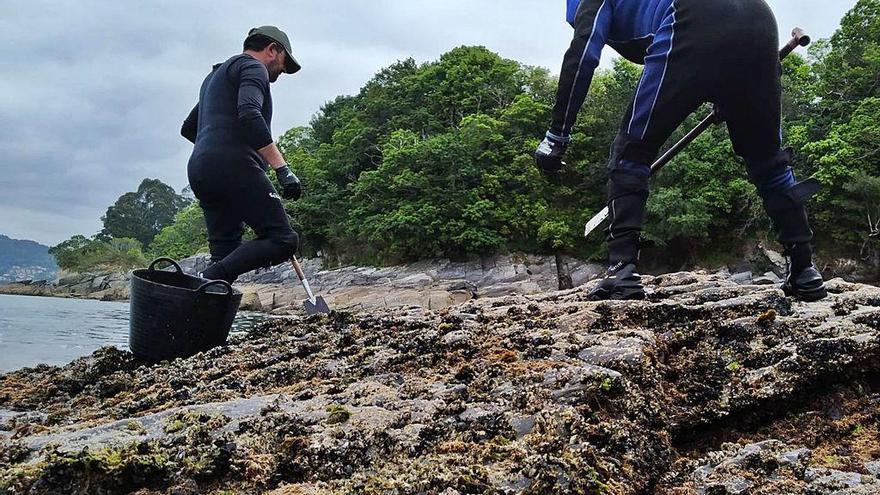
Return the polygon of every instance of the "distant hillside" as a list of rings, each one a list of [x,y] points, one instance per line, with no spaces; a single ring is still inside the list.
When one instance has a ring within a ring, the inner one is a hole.
[[[33,241],[12,239],[0,233],[0,283],[27,279],[36,280],[44,280],[54,278],[58,270],[54,257],[48,253],[49,247]]]

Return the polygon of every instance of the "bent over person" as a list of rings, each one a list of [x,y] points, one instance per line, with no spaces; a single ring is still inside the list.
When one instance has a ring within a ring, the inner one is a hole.
[[[826,290],[821,276],[812,263],[811,232],[804,204],[817,189],[814,180],[797,183],[790,167],[792,152],[781,148],[781,70],[778,51],[778,30],[774,15],[764,0],[567,0],[567,20],[575,29],[575,36],[565,55],[550,129],[535,153],[537,165],[545,172],[559,171],[579,111],[585,99],[603,47],[609,45],[627,59],[645,66],[631,104],[625,114],[613,145],[609,166],[608,201],[610,224],[605,233],[609,252],[609,268],[604,278],[592,292],[593,299],[638,299],[646,297],[636,269],[651,166],[664,142],[685,119],[704,102],[713,102],[726,123],[735,152],[744,159],[751,182],[756,186],[790,263],[783,289],[788,295],[810,301],[825,298]]]
[[[272,101],[269,87],[282,73],[293,74],[302,68],[293,56],[289,39],[285,33],[273,26],[264,26],[250,30],[244,42],[244,51],[215,66],[202,84],[198,102],[184,122],[180,133],[195,145],[188,166],[189,183],[204,212],[212,263],[201,275],[206,278],[224,280],[232,284],[239,275],[257,268],[279,264],[291,258],[298,246],[298,237],[291,227],[281,200],[266,174],[268,167],[273,169],[281,185],[284,198],[296,200],[301,194],[300,182],[287,165],[271,136]],[[256,239],[243,244],[242,238],[246,224],[258,235]]]

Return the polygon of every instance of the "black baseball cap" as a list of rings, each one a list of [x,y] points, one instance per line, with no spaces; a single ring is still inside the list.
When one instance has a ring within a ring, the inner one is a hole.
[[[287,56],[285,68],[285,72],[289,74],[294,74],[300,70],[301,66],[293,56],[291,44],[287,35],[276,26],[267,25],[259,27],[253,28],[248,32],[248,37],[256,35],[266,36],[284,47]]]

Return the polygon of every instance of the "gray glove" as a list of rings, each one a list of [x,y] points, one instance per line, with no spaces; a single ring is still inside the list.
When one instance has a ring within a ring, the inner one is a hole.
[[[548,133],[534,153],[536,164],[544,173],[558,173],[567,165],[562,159],[567,149],[569,142],[565,140]]]
[[[300,198],[302,191],[301,182],[286,164],[281,167],[275,169],[276,176],[282,188],[282,196],[286,199],[293,200],[295,201]]]

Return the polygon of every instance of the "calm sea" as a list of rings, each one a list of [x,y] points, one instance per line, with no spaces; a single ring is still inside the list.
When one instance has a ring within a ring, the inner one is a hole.
[[[116,346],[122,349],[128,349],[129,302],[106,302],[90,300],[4,295],[0,295],[0,373],[42,363],[54,365],[63,365],[76,358],[89,354],[103,346]],[[266,315],[248,312],[238,312],[232,333],[247,331],[266,319]]]

